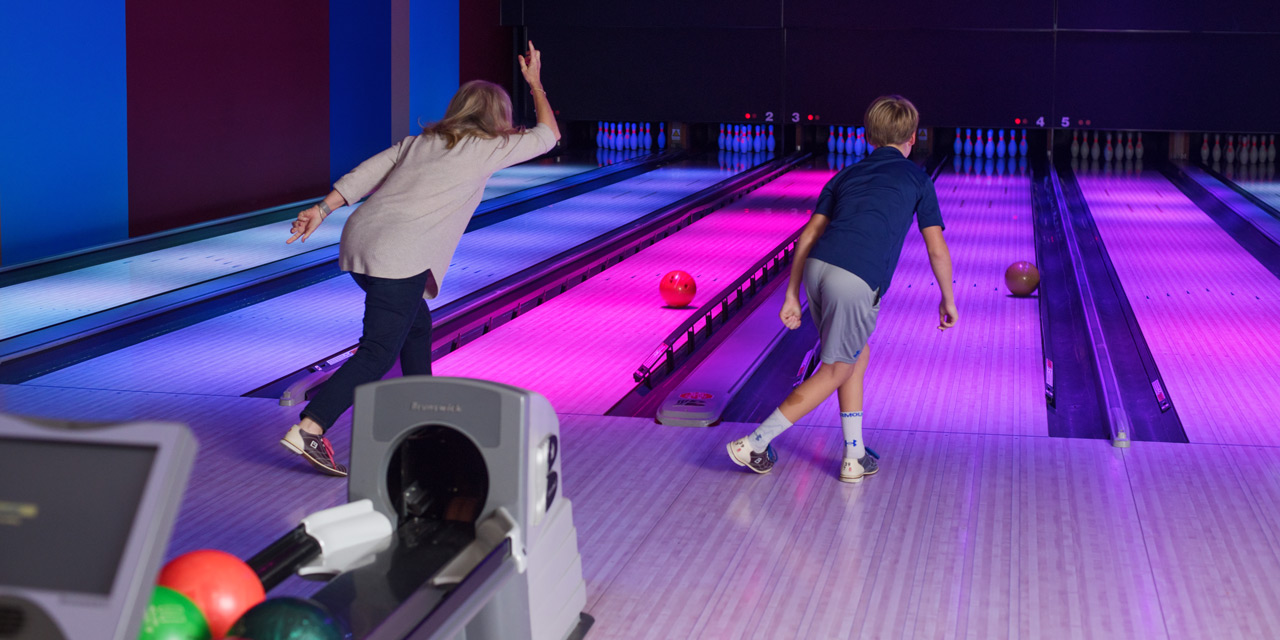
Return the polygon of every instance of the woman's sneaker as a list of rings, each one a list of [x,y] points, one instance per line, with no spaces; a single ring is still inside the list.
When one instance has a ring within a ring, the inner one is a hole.
[[[280,444],[295,454],[303,455],[306,444],[302,441],[300,426],[296,424],[290,428],[285,437],[280,440]]]
[[[728,452],[732,460],[739,466],[745,466],[757,473],[762,474],[768,473],[773,467],[777,459],[776,453],[769,444],[764,453],[758,453],[753,450],[746,437],[727,444]]]
[[[294,425],[280,442],[288,449],[300,454],[317,469],[325,474],[340,477],[346,477],[348,472],[346,467],[336,462],[333,450],[328,440],[321,435],[311,434],[300,430],[298,426]]]
[[[839,479],[843,482],[856,483],[861,482],[863,477],[873,475],[878,472],[878,463],[876,458],[871,455],[865,455],[861,458],[856,460],[852,459],[844,459]]]

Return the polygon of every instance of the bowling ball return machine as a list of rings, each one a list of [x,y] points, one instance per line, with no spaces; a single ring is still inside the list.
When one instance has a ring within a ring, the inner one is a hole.
[[[150,422],[99,424],[51,421],[0,415],[0,640],[135,639],[178,512],[197,449],[195,438],[183,424]]]
[[[557,415],[544,396],[513,387],[479,380],[422,376],[387,380],[359,387],[355,396],[348,504],[307,516],[299,527],[248,560],[268,590],[293,573],[329,580],[312,599],[327,608],[355,639],[454,638],[469,640],[560,640],[583,637],[593,622],[583,611],[586,601],[571,502],[561,494],[560,444]]]

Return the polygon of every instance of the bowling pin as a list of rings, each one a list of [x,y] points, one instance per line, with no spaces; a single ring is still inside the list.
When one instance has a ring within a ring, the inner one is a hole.
[[[665,127],[665,123],[660,122],[659,127],[657,139],[657,145],[660,151],[661,150],[665,149],[666,144]]]
[[[1260,149],[1260,142],[1259,137],[1255,135],[1256,136],[1251,136],[1251,163],[1258,164],[1262,159],[1262,153]]]
[[[1267,152],[1267,162],[1270,163],[1274,162],[1276,157],[1275,136],[1274,134],[1269,136],[1269,140]]]
[[[1098,133],[1096,130],[1094,133],[1092,146],[1090,150],[1090,157],[1092,161],[1097,161],[1101,155],[1101,147],[1098,141]]]
[[[1208,134],[1204,134],[1202,137],[1202,146],[1200,150],[1201,163],[1206,165],[1208,164],[1210,155],[1210,148],[1208,142]]]
[[[763,128],[759,125],[755,125],[755,133],[753,141],[753,151],[757,153],[763,151],[764,140],[763,139]]]
[[[1112,135],[1109,131],[1106,135],[1106,144],[1103,155],[1106,162],[1112,161],[1114,157],[1114,150],[1112,144]]]
[[[1137,171],[1141,173],[1141,161],[1144,155],[1144,148],[1142,138],[1142,132],[1137,132],[1137,141],[1134,150],[1134,154],[1137,161]]]
[[[973,133],[972,129],[966,129],[966,138],[964,144],[964,155],[968,156],[972,156],[974,152],[974,146]]]
[[[998,131],[998,140],[995,149],[996,157],[1003,159],[1006,151],[1006,143],[1004,139],[1004,130],[1002,129]]]
[[[604,124],[602,121],[598,121],[597,125],[596,144],[598,148],[603,146],[604,128]]]
[[[1133,132],[1127,132],[1126,137],[1125,158],[1128,160],[1132,160],[1134,156],[1135,151],[1133,143]]]
[[[959,156],[962,152],[963,148],[963,141],[959,129],[957,129],[955,133],[955,138],[953,144],[953,155]]]
[[[1024,159],[1027,155],[1028,151],[1028,147],[1027,130],[1023,129],[1021,132],[1021,138],[1019,144],[1019,155]],[[1020,163],[1020,167],[1022,166]]]
[[[1220,144],[1220,134],[1215,134],[1214,139],[1214,144],[1211,155],[1214,163],[1218,163],[1221,158],[1222,152]]]
[[[992,129],[988,129],[986,135],[986,143],[984,149],[984,154],[985,158],[990,159],[994,158],[995,152],[994,132]]]
[[[862,156],[868,149],[868,144],[865,138],[865,128],[859,126],[856,130],[856,138],[853,145],[853,151],[855,155]]]
[[[836,145],[835,128],[833,125],[829,125],[828,129],[827,148],[829,154],[834,153]]]
[[[766,141],[766,146],[767,150],[770,154],[774,153],[776,146],[776,141],[773,124],[768,125],[768,135]]]
[[[1228,165],[1234,163],[1236,156],[1234,145],[1233,135],[1227,135],[1227,145],[1225,153],[1225,158]]]
[[[849,156],[860,155],[859,150],[858,141],[861,139],[860,128],[850,127],[850,136],[846,139],[845,152]]]
[[[1073,132],[1073,139],[1070,148],[1072,158],[1078,157],[1080,149],[1080,145],[1078,139],[1078,129]]]

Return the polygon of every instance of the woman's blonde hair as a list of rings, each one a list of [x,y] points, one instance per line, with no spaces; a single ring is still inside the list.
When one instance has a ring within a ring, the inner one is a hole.
[[[493,83],[481,80],[472,80],[462,85],[451,100],[444,118],[423,128],[423,135],[437,135],[445,140],[447,148],[451,149],[465,136],[474,136],[484,138],[506,137],[517,132],[512,123],[512,105],[510,97],[503,88]]]
[[[918,127],[919,119],[918,111],[910,101],[900,95],[890,95],[877,98],[869,107],[864,118],[867,129],[866,135],[868,142],[878,147],[906,143]]]

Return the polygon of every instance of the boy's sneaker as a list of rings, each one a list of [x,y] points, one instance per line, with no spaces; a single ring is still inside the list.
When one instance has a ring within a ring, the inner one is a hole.
[[[316,469],[328,475],[346,477],[348,472],[346,467],[338,463],[334,458],[334,452],[327,438],[302,431],[295,425],[281,441],[282,445],[289,449],[302,454]]]
[[[773,467],[777,459],[777,454],[769,445],[764,453],[758,453],[753,450],[746,437],[727,444],[728,452],[734,463],[740,466],[745,466],[757,473],[762,474],[768,473]]]
[[[878,463],[876,458],[871,455],[865,455],[858,460],[850,459],[844,459],[839,479],[843,482],[856,483],[861,482],[863,477],[873,475],[878,472]]]

